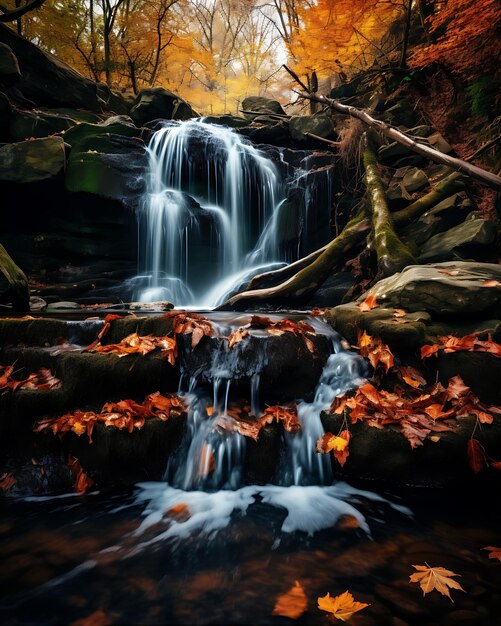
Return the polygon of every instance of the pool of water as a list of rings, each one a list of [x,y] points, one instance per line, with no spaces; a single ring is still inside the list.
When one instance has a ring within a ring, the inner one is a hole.
[[[501,610],[501,562],[489,559],[482,547],[501,545],[501,501],[499,493],[457,495],[416,490],[398,498],[396,494],[363,492],[342,484],[331,487],[247,487],[231,492],[183,492],[161,483],[147,483],[128,490],[52,496],[5,496],[0,503],[0,622],[6,624],[101,626],[105,624],[198,625],[291,624],[290,618],[272,615],[277,598],[299,581],[308,597],[308,609],[295,623],[313,625],[334,623],[317,608],[317,597],[347,591],[371,606],[349,619],[354,626],[385,625],[499,625]],[[443,566],[461,575],[459,580],[466,592],[452,591],[454,603],[434,591],[424,598],[418,585],[408,583],[413,565]],[[324,521],[312,532],[313,519]]]

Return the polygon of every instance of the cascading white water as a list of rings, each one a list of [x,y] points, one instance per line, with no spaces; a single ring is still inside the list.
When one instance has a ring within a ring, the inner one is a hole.
[[[139,216],[140,236],[140,275],[136,280],[136,298],[142,301],[171,300],[178,306],[195,306],[209,308],[215,306],[220,295],[249,276],[278,262],[277,230],[274,215],[285,196],[282,182],[274,163],[230,128],[194,120],[185,122],[166,122],[164,127],[155,132],[148,148],[149,171]]]

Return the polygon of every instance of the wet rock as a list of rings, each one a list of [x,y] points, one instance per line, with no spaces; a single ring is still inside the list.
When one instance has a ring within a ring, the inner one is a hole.
[[[244,115],[246,119],[253,120],[257,117],[254,113],[261,114],[272,114],[285,115],[285,112],[279,102],[275,100],[259,96],[252,96],[245,98],[242,102],[242,110],[245,112]]]
[[[377,597],[383,602],[389,606],[394,614],[413,620],[421,618],[431,617],[431,609],[427,607],[424,603],[414,599],[412,592],[403,587],[391,586],[381,584],[377,584],[374,590]]]
[[[13,84],[21,79],[22,77],[17,59],[11,48],[7,45],[3,43],[0,43],[0,83],[7,85]]]
[[[186,101],[176,94],[164,88],[159,87],[157,88],[143,89],[138,94],[130,110],[130,116],[138,126],[142,126],[146,123],[158,119],[185,120],[199,116]]]
[[[114,199],[135,206],[139,195],[143,188],[143,175],[147,160],[144,142],[137,135],[137,129],[129,124],[116,122],[108,125],[92,124],[80,124],[64,133],[64,140],[72,146],[65,178],[65,186],[68,191],[91,193],[106,198]]]
[[[365,294],[362,299],[375,294],[379,303],[412,311],[426,311],[440,315],[453,314],[461,315],[472,314],[490,316],[494,319],[501,317],[501,284],[492,287],[484,287],[485,282],[494,280],[501,283],[501,266],[487,263],[457,261],[420,266],[409,266],[399,273],[380,281]]]
[[[29,300],[29,305],[30,311],[36,311],[36,312],[44,310],[47,306],[47,302],[42,298],[37,296],[31,296]]]
[[[481,259],[490,257],[489,246],[494,242],[496,235],[496,227],[493,221],[473,218],[443,233],[437,234],[425,243],[421,250],[419,261],[425,263],[446,261],[456,258],[472,258]]]
[[[222,115],[218,116],[209,116],[204,119],[208,123],[216,124],[230,127],[231,128],[239,128],[243,127],[248,126],[248,120],[244,118],[232,115]]]
[[[0,146],[0,181],[6,181],[18,183],[30,183],[53,178],[63,171],[65,164],[65,156],[64,143],[62,137],[51,137],[47,138],[13,143]]]
[[[483,624],[487,625],[492,623],[489,619],[475,611],[463,609],[464,610],[453,610],[447,615],[441,623],[445,626],[480,626]]]
[[[33,137],[38,138],[47,137],[52,134],[62,132],[75,125],[76,122],[71,118],[61,115],[38,111],[22,111],[16,110],[13,114],[9,126],[9,132],[10,138],[14,141],[21,141],[25,139]]]
[[[72,310],[80,310],[81,307],[78,303],[69,301],[60,301],[62,302],[57,302],[49,304],[47,308],[47,313],[62,312]]]
[[[280,122],[272,125],[252,126],[247,126],[237,129],[239,133],[249,138],[253,143],[260,144],[265,144],[273,146],[287,146],[290,142],[289,129],[287,124]]]
[[[131,302],[128,307],[130,311],[167,311],[173,309],[174,307],[173,303],[166,301],[157,301],[148,303],[142,302]]]
[[[311,133],[326,139],[335,139],[335,126],[331,117],[326,114],[316,114],[308,116],[294,116],[290,118],[289,123],[290,135],[293,140],[301,144],[311,143],[312,139],[307,136],[306,133]]]

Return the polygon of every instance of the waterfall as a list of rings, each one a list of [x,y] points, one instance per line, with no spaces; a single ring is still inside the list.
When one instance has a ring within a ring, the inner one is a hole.
[[[136,298],[142,301],[171,300],[178,306],[213,307],[222,293],[243,282],[255,273],[279,261],[275,212],[285,198],[283,182],[273,162],[231,129],[197,120],[184,122],[167,122],[155,132],[148,147],[149,167],[145,191],[139,212],[140,274],[136,280]]]

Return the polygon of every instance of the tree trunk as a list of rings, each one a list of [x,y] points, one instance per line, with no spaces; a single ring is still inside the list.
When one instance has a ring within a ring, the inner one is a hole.
[[[306,99],[313,99],[329,106],[336,111],[359,119],[382,134],[405,146],[411,151],[415,152],[424,156],[435,162],[443,164],[467,175],[473,177],[487,185],[496,189],[501,189],[501,177],[465,161],[449,155],[444,154],[428,145],[419,143],[409,136],[393,127],[380,120],[375,119],[365,111],[349,105],[345,105],[335,100],[322,96],[315,96],[307,94],[299,94]]]
[[[246,291],[234,296],[218,308],[223,309],[244,310],[248,304],[256,302],[278,302],[286,299],[290,301],[306,301],[329,276],[333,269],[350,249],[363,239],[369,229],[369,224],[365,217],[364,212],[360,212],[357,216],[350,220],[340,235],[330,242],[316,259],[284,282],[274,287]]]
[[[407,66],[407,53],[410,31],[412,15],[412,8],[413,0],[408,0],[408,3],[406,16],[406,20],[403,38],[400,62],[399,66],[404,70]]]
[[[372,208],[372,240],[377,257],[378,273],[379,278],[385,277],[400,271],[405,267],[417,263],[410,251],[404,243],[399,239],[394,230],[391,216],[383,183],[381,179],[375,155],[367,143],[367,139],[365,138],[366,144],[363,155],[363,160],[365,168],[365,181]]]

